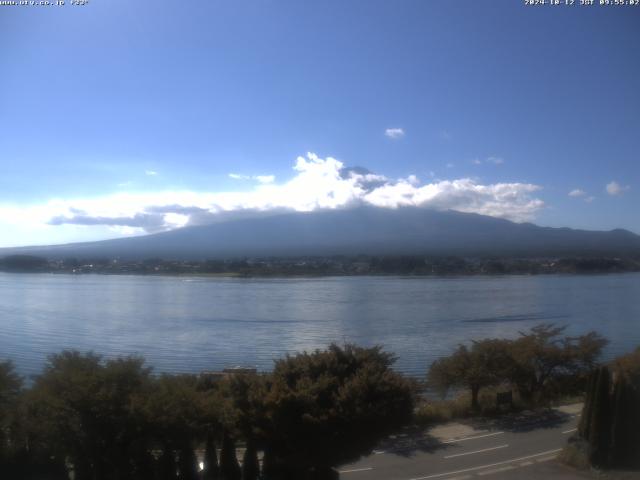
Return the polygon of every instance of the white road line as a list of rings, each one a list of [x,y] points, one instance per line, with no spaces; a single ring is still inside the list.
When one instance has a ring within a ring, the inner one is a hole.
[[[460,442],[464,441],[471,440],[499,435],[505,433],[502,431],[498,432],[495,432],[483,435],[474,436],[470,437],[466,437],[459,439],[451,439],[441,442],[442,443],[447,444]]]
[[[498,446],[469,452],[462,453],[445,456],[443,457],[446,459],[454,458],[473,454],[485,452],[499,449],[506,448],[510,445],[507,444],[506,444]]]
[[[540,463],[552,460],[556,458],[556,456],[554,455],[546,457],[536,459],[536,462]]]
[[[373,467],[365,467],[361,468],[345,470],[341,470],[337,472],[341,474],[369,471],[373,470]]]
[[[477,439],[484,438],[504,434],[504,431],[496,432],[481,435],[473,436],[469,437],[465,437],[458,439],[450,439],[439,443],[445,444],[449,444],[467,441]],[[374,450],[372,453],[375,455],[379,455],[388,453],[388,452],[392,453],[396,450],[391,450],[387,451],[383,450]]]
[[[540,456],[547,455],[561,451],[561,449],[556,449],[539,453],[517,458],[508,460],[486,465],[464,469],[456,471],[442,473],[425,476],[421,477],[416,477],[409,480],[424,480],[462,473],[471,472],[469,471],[479,470],[505,464],[521,461]]]
[[[498,473],[501,472],[515,469],[517,467],[511,466],[506,466],[498,468],[495,469],[478,472],[478,475],[481,476],[485,475]]]
[[[562,431],[562,434],[566,434],[571,433],[577,431],[577,428],[572,428],[574,429],[565,430],[567,431]]]

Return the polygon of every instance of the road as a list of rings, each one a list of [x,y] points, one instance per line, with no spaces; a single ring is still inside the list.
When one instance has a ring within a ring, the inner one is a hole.
[[[556,476],[567,478],[574,475],[566,471],[554,474],[548,470],[554,471],[563,468],[553,462],[569,437],[576,429],[581,405],[572,405],[542,412],[530,412],[510,415],[491,420],[472,420],[462,423],[453,423],[424,431],[416,430],[406,432],[390,438],[370,455],[356,462],[339,468],[340,480],[454,480],[520,478],[542,478],[550,480]],[[549,462],[555,465],[542,467]]]

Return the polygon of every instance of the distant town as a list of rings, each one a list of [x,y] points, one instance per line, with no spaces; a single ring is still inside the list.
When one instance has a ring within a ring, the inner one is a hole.
[[[417,275],[421,276],[456,275],[554,274],[563,273],[616,273],[640,271],[640,257],[571,257],[549,258],[476,258],[449,256],[444,257],[412,256],[352,256],[226,259],[197,261],[189,260],[169,260],[154,258],[142,260],[108,259],[84,259],[72,258],[51,260],[40,257],[27,255],[11,255],[0,259],[0,271],[16,272],[86,274],[189,275],[232,276],[244,277],[285,276],[337,276],[360,275]]]

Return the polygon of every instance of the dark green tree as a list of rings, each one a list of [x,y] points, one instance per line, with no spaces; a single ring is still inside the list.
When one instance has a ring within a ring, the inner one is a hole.
[[[258,480],[260,473],[260,469],[255,441],[251,441],[246,444],[245,452],[243,456],[242,473],[242,480]]]
[[[37,377],[29,397],[29,407],[35,426],[35,436],[51,446],[53,456],[70,459],[77,480],[100,478],[134,478],[147,472],[151,460],[144,439],[140,436],[141,426],[140,419],[133,411],[134,398],[142,393],[149,378],[149,370],[144,367],[142,359],[132,357],[103,362],[100,356],[72,351],[65,351],[60,354],[51,356],[41,375]]]
[[[178,464],[179,478],[182,480],[196,480],[199,478],[198,471],[197,458],[194,450],[191,444],[187,442],[184,442],[179,452],[179,459]]]
[[[0,470],[7,471],[19,460],[22,450],[19,428],[19,417],[20,399],[23,381],[21,377],[16,373],[12,361],[2,361],[0,364]]]
[[[507,373],[512,363],[508,341],[496,339],[486,339],[472,342],[470,349],[462,344],[452,355],[436,360],[429,369],[428,378],[429,385],[440,391],[444,396],[451,387],[466,388],[471,392],[471,407],[476,411],[479,407],[478,397],[481,388],[501,384],[507,377]]]
[[[157,467],[157,477],[161,480],[174,480],[178,478],[177,474],[178,468],[176,461],[176,455],[171,445],[166,443],[162,446],[162,450]]]
[[[222,447],[220,457],[220,476],[222,480],[240,480],[242,476],[240,467],[236,455],[236,447],[235,442],[229,433],[225,431],[223,435]]]
[[[265,460],[273,477],[282,476],[282,469],[287,468],[289,478],[334,478],[332,467],[353,460],[371,451],[380,440],[409,422],[413,412],[415,384],[390,369],[396,358],[379,347],[362,348],[351,345],[340,346],[333,344],[326,350],[288,356],[276,362],[270,381],[266,398],[270,425],[267,432],[266,454],[271,458]]]
[[[611,424],[611,450],[609,460],[611,465],[627,468],[635,468],[640,467],[640,347],[633,352],[617,358],[614,363],[615,377],[613,399],[613,418]]]
[[[203,476],[204,480],[219,480],[219,469],[217,456],[216,447],[213,434],[209,433],[206,438],[205,449],[204,463]]]
[[[17,413],[18,401],[22,387],[22,379],[15,371],[12,361],[2,361],[0,364],[0,454],[4,454],[10,443],[11,427]]]
[[[587,439],[589,443],[588,457],[591,464],[600,467],[606,466],[608,462],[610,445],[610,431],[612,415],[611,409],[610,386],[610,374],[608,368],[604,366],[597,370],[591,415],[589,421],[589,435]]]
[[[510,380],[517,387],[521,397],[532,402],[537,402],[544,396],[545,390],[552,380],[566,376],[586,375],[595,367],[603,347],[609,342],[594,331],[578,337],[560,336],[567,327],[558,327],[552,324],[542,324],[532,328],[527,332],[521,332],[519,337],[511,343],[512,368],[509,374]]]
[[[257,479],[260,472],[257,454],[259,445],[263,445],[265,440],[265,430],[268,422],[265,401],[265,397],[267,390],[267,377],[254,374],[235,374],[224,379],[219,386],[220,394],[223,399],[224,423],[227,430],[234,433],[236,437],[243,439],[246,447],[243,459],[242,474],[245,480]]]
[[[148,393],[138,406],[140,414],[145,420],[147,432],[151,436],[154,445],[162,451],[162,469],[166,475],[171,475],[170,469],[177,469],[180,473],[180,478],[192,478],[196,471],[197,465],[194,449],[194,445],[205,441],[206,435],[207,419],[209,412],[206,406],[207,393],[198,390],[198,378],[193,375],[163,375],[154,380]]]

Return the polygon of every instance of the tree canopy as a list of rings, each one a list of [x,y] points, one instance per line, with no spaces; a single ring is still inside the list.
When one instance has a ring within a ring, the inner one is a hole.
[[[428,372],[429,385],[445,394],[450,388],[467,388],[471,393],[471,406],[478,409],[478,395],[481,388],[508,383],[517,389],[523,399],[533,402],[540,400],[550,388],[552,383],[567,379],[585,378],[596,365],[603,348],[608,341],[594,331],[576,337],[562,336],[567,327],[550,324],[541,324],[523,332],[515,339],[487,339],[471,342],[470,346],[461,345],[450,355],[437,360],[432,364]]]
[[[410,420],[413,411],[415,384],[391,369],[395,358],[378,347],[366,348],[332,345],[326,350],[291,355],[277,361],[272,373],[260,375],[234,374],[213,381],[205,375],[153,375],[140,357],[105,359],[96,354],[67,351],[50,356],[43,370],[25,391],[10,362],[0,363],[0,414],[2,441],[0,445],[0,469],[22,479],[39,463],[50,479],[67,478],[67,470],[72,470],[76,480],[178,479],[215,478],[255,480],[259,474],[258,449],[265,452],[262,476],[270,480],[331,478],[336,475],[332,467],[369,452],[383,436],[394,431]],[[238,465],[236,446],[239,441],[246,446],[242,471]],[[195,450],[204,447],[205,451],[201,476]],[[11,452],[5,447],[10,444],[19,448]],[[218,461],[216,446],[222,448]]]
[[[352,460],[372,450],[379,440],[410,420],[414,404],[415,384],[390,369],[396,358],[379,347],[363,348],[352,345],[339,346],[334,343],[326,350],[289,356],[276,362],[266,399],[267,409],[270,420],[269,431],[269,450],[279,463],[287,465],[290,470],[302,472],[323,472],[335,465]]]
[[[481,388],[500,384],[506,378],[508,370],[512,363],[512,359],[510,355],[508,342],[500,339],[487,339],[472,342],[470,347],[461,344],[453,354],[435,361],[429,370],[428,377],[429,385],[444,394],[452,387],[467,388],[471,391],[471,407],[476,410],[479,406],[478,401],[479,392]]]

